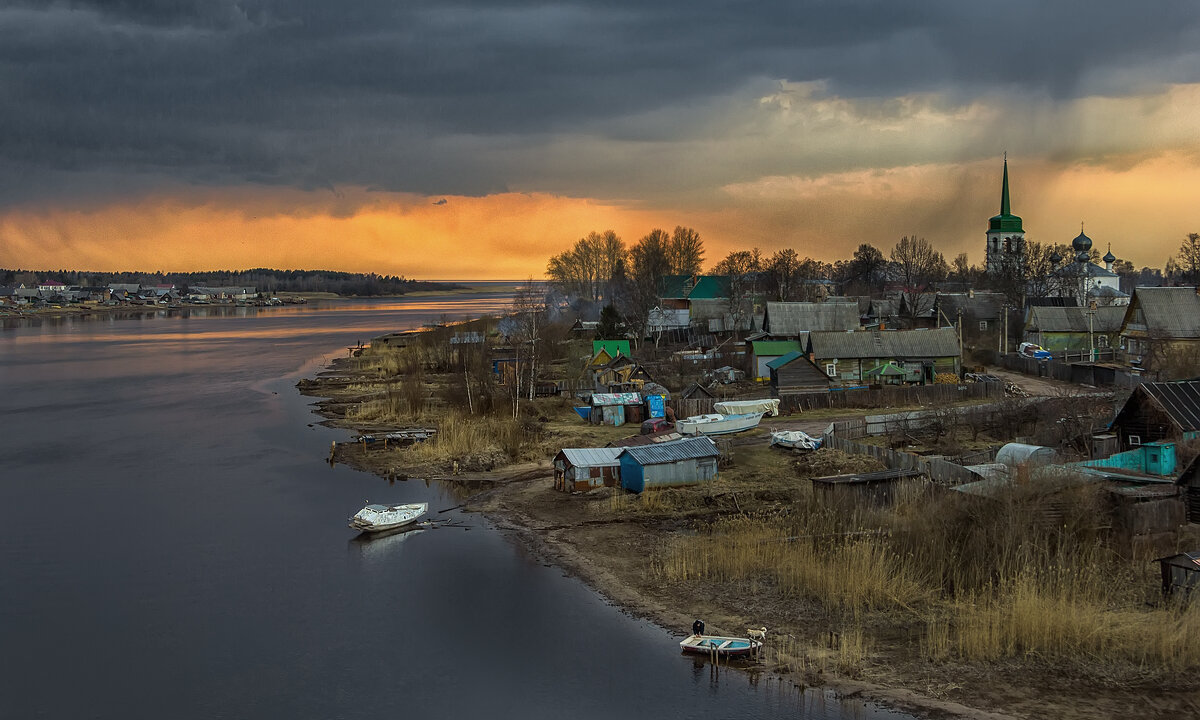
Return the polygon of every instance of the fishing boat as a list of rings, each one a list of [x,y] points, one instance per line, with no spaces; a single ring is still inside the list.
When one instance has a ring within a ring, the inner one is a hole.
[[[683,435],[713,435],[735,433],[751,429],[757,427],[762,417],[762,412],[738,414],[708,414],[693,416],[676,422],[676,431]]]
[[[370,504],[363,508],[350,519],[349,527],[365,532],[372,533],[395,529],[411,524],[425,514],[428,508],[428,503],[414,503],[412,504],[390,505]]]
[[[680,642],[681,651],[685,652],[715,655],[722,657],[745,656],[755,653],[763,646],[761,641],[744,638],[739,638],[693,634]]]
[[[771,438],[769,445],[798,450],[815,450],[821,447],[822,439],[813,437],[802,431],[774,430],[770,432]]]

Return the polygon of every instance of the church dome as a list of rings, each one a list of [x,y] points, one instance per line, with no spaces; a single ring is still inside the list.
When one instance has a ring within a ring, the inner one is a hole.
[[[1088,263],[1090,255],[1088,251],[1084,249],[1080,249],[1076,255],[1076,261],[1082,263]]]
[[[1049,257],[1050,261],[1053,265],[1057,265],[1062,262],[1063,256],[1056,251],[1055,249]]]
[[[1072,244],[1073,249],[1077,251],[1086,253],[1090,252],[1093,243],[1091,239],[1082,232],[1077,237],[1073,239]]]
[[[1103,258],[1102,258],[1105,263],[1113,263],[1117,259],[1111,252],[1111,247]]]

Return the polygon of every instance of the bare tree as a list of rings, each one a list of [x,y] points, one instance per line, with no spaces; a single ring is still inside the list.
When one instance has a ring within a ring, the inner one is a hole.
[[[619,263],[625,259],[626,252],[623,242],[611,229],[602,233],[592,232],[577,241],[572,248],[552,257],[548,262],[547,274],[553,284],[568,295],[575,295],[595,302],[601,299]]]
[[[761,254],[756,247],[753,251],[732,251],[714,267],[714,273],[728,277],[729,306],[736,334],[746,317],[746,301],[754,291],[758,275],[762,272]]]
[[[949,270],[942,254],[936,251],[930,243],[923,238],[904,236],[891,250],[890,257],[898,279],[902,287],[901,291],[911,319],[932,309],[936,283],[945,279]]]
[[[667,248],[670,239],[662,229],[654,229],[635,244],[629,251],[630,266],[624,289],[621,294],[619,309],[624,317],[627,327],[634,331],[637,339],[645,338],[650,311],[658,304],[660,277],[671,274]]]
[[[1168,260],[1168,266],[1173,260],[1180,279],[1184,284],[1193,285],[1200,285],[1200,233],[1189,233],[1186,238],[1182,241],[1177,255]]]
[[[766,269],[775,299],[782,302],[791,300],[794,296],[799,279],[800,265],[800,258],[793,248],[784,248],[774,253],[769,260]]]
[[[513,416],[517,418],[519,407],[519,399],[522,393],[522,358],[523,356],[528,379],[527,393],[530,400],[534,398],[536,380],[538,348],[543,327],[547,321],[546,314],[547,307],[545,296],[530,277],[515,293],[511,307],[512,316],[515,321],[515,331],[512,336],[516,357],[516,365],[513,410]]]
[[[677,225],[670,239],[666,244],[666,252],[671,274],[680,275],[691,275],[698,274],[702,268],[704,252],[703,243],[699,235],[694,229]]]

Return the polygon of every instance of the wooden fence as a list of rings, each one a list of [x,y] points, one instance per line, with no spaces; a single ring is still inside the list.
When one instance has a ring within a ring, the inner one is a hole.
[[[874,408],[900,407],[918,405],[937,405],[950,404],[971,399],[1001,399],[1004,394],[1003,383],[992,382],[957,385],[936,384],[922,386],[858,388],[783,395],[780,399],[780,412],[787,414],[817,409]]]
[[[960,457],[953,461],[941,458],[930,458],[858,441],[865,437],[882,435],[894,429],[915,430],[938,419],[941,414],[950,413],[960,420],[996,412],[993,406],[973,406],[967,407],[868,416],[830,423],[824,434],[824,446],[856,454],[868,455],[879,460],[890,469],[918,470],[938,483],[953,485],[980,480],[980,476],[963,466],[969,464],[981,464],[994,461],[997,449],[991,449]]]
[[[993,350],[983,351],[976,350],[976,356],[982,355],[988,363],[1028,375],[1051,378],[1071,383],[1095,386],[1112,386],[1132,388],[1151,378],[1106,365],[1097,365],[1087,362],[1087,352],[1080,353],[1076,351],[1059,355],[1050,360],[1042,361],[1014,353],[1005,354]],[[1126,360],[1125,354],[1115,350],[1107,350],[1099,355],[1097,362],[1124,364]]]

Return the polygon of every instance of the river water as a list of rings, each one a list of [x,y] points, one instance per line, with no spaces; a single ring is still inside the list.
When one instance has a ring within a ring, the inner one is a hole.
[[[460,319],[503,308],[510,298],[499,292],[414,299],[351,301],[279,308],[201,309],[149,316],[11,322],[0,331],[0,718],[372,718],[413,714],[442,718],[895,718],[907,716],[782,683],[710,668],[678,653],[677,636],[614,608],[580,582],[539,562],[475,514],[443,513],[467,528],[441,528],[361,542],[345,523],[366,502],[428,501],[432,512],[458,504],[444,488],[417,480],[395,483],[324,462],[331,441],[349,439],[350,432],[324,428],[294,385],[361,340],[439,319]]]

